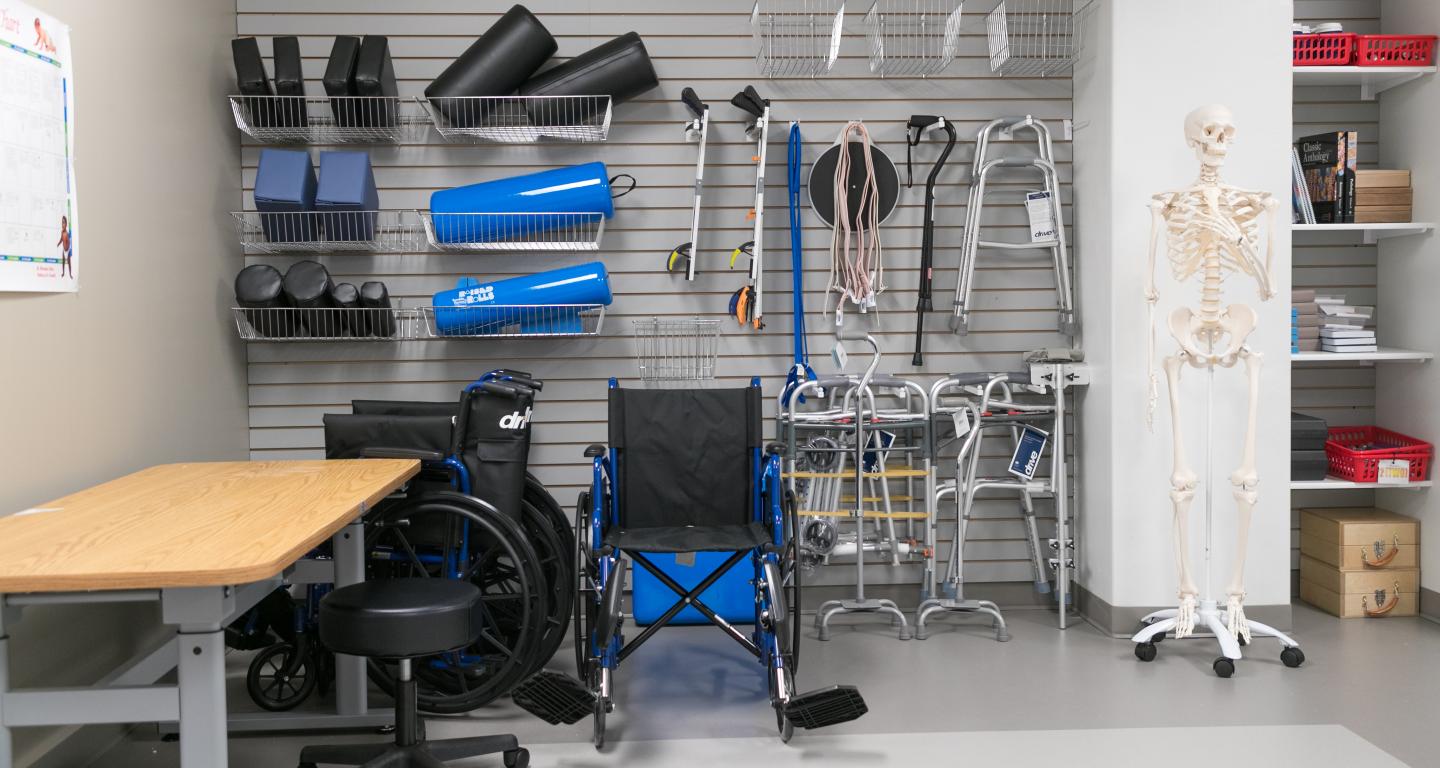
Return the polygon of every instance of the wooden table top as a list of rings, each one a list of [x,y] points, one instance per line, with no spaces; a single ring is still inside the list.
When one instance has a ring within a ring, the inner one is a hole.
[[[340,529],[416,474],[421,466],[417,460],[340,460],[185,463],[154,466],[0,519],[0,593],[76,591],[231,585],[271,578]]]

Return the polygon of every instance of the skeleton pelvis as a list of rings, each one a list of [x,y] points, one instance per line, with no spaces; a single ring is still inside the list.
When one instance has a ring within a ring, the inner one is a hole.
[[[1232,304],[1221,311],[1215,321],[1207,323],[1204,318],[1187,307],[1176,308],[1170,315],[1168,325],[1171,336],[1190,357],[1193,365],[1219,365],[1226,367],[1234,365],[1240,352],[1257,324],[1257,315],[1253,309],[1244,304]]]

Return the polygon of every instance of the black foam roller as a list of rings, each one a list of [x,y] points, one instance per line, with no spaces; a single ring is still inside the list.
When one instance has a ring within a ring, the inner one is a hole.
[[[538,70],[558,48],[553,37],[538,19],[523,6],[515,5],[440,74],[425,90],[425,95],[433,100],[436,107],[455,127],[472,127],[482,114],[474,105],[450,101],[453,97],[509,95]]]
[[[337,283],[332,286],[329,296],[330,305],[335,308],[349,311],[338,311],[333,314],[339,315],[340,325],[352,335],[357,336],[368,335],[368,328],[365,324],[363,312],[359,311],[359,291],[352,283]]]
[[[267,97],[273,95],[256,38],[250,37],[232,39],[232,54],[237,80],[237,87],[241,96],[252,97],[244,99],[244,105],[249,114],[250,123],[256,127],[272,127],[275,123],[275,100]]]
[[[520,86],[522,96],[610,96],[612,105],[622,103],[658,86],[658,77],[642,40],[636,32],[629,32],[535,76]],[[537,125],[573,124],[591,117],[603,109],[603,99],[529,99],[526,104],[531,123]]]
[[[271,265],[255,264],[242,269],[236,276],[234,284],[235,297],[237,306],[247,309],[246,319],[259,335],[266,337],[286,337],[295,335],[294,315],[284,309],[287,305],[283,295],[283,279],[281,273]]]
[[[286,302],[292,307],[309,311],[297,313],[311,336],[340,336],[340,330],[337,313],[327,311],[330,292],[333,286],[328,270],[323,265],[313,261],[300,261],[291,266],[284,275],[283,289]]]
[[[364,126],[389,127],[394,125],[398,92],[392,59],[389,51],[387,37],[378,35],[366,35],[361,42],[356,61],[354,79],[356,96],[377,97],[363,100],[360,118]]]
[[[361,307],[365,310],[370,336],[391,337],[396,333],[394,313],[389,311],[392,307],[387,288],[383,282],[369,281],[362,284],[359,297]]]
[[[322,83],[327,95],[333,97],[355,96],[355,70],[360,44],[360,38],[352,36],[337,36],[334,41]],[[353,105],[349,99],[331,99],[331,108],[339,127],[352,127],[358,124]]]
[[[298,38],[291,35],[273,38],[274,86],[276,95],[290,97],[304,97],[304,82]],[[308,118],[303,98],[276,99],[278,108],[277,121],[281,127],[304,127],[308,125]]]

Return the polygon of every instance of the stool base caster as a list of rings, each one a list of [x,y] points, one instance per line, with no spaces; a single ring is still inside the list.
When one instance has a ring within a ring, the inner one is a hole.
[[[520,748],[510,751],[504,752],[502,757],[505,768],[528,768],[530,760],[528,750],[524,748]]]

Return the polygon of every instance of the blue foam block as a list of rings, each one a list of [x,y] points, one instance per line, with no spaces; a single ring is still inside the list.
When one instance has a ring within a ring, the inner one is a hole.
[[[753,624],[755,607],[754,590],[750,583],[754,576],[753,564],[747,559],[737,564],[700,595],[701,601],[731,624]],[[680,598],[645,569],[637,566],[632,569],[632,605],[634,620],[641,625],[652,624]],[[658,568],[687,589],[693,588],[731,556],[734,552],[698,552],[693,566],[677,564],[674,554],[652,554],[647,556]],[[705,624],[710,622],[699,611],[687,606],[669,623],[676,624]]]
[[[315,197],[317,210],[327,213],[324,218],[329,239],[351,241],[374,240],[375,212],[379,207],[378,193],[368,153],[352,151],[327,151],[320,153],[320,179]],[[344,211],[366,212],[353,215],[336,215]]]
[[[290,214],[315,210],[317,181],[308,151],[262,149],[255,181],[254,198],[256,209],[262,213],[283,213]],[[265,238],[273,243],[317,240],[317,233],[313,217],[292,215],[278,216],[262,216],[261,223]]]

